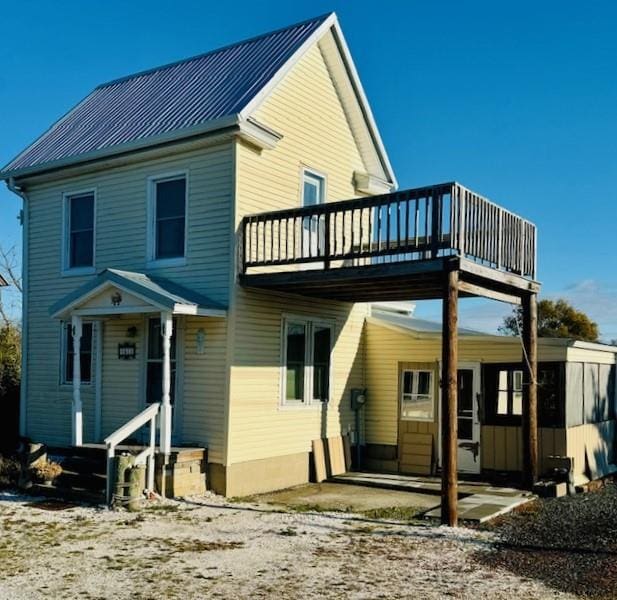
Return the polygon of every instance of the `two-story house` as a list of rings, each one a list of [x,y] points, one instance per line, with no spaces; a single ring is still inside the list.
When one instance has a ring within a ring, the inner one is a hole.
[[[230,496],[284,487],[308,481],[311,440],[357,432],[349,398],[352,389],[365,387],[363,329],[370,301],[448,297],[446,315],[455,319],[456,293],[535,303],[535,227],[455,183],[393,193],[398,185],[336,16],[329,14],[209,53],[100,85],[5,167],[0,175],[24,201],[24,351],[21,434],[55,447],[99,443],[120,428],[123,436],[136,432],[123,426],[152,405],[143,420],[159,418],[162,453],[169,454],[172,444],[207,447],[209,486]],[[444,395],[446,402],[457,396],[449,378]],[[447,349],[457,345],[450,326]],[[530,348],[535,344],[528,321]]]

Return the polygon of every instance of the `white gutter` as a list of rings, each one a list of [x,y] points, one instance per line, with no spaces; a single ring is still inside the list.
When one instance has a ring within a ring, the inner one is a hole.
[[[9,177],[7,181],[7,186],[9,190],[19,196],[23,200],[21,221],[22,229],[22,264],[21,268],[22,276],[22,321],[21,344],[21,371],[20,394],[19,431],[20,436],[25,437],[26,433],[26,409],[27,387],[27,377],[28,321],[27,316],[28,312],[27,308],[28,296],[28,235],[28,199],[26,194],[23,189],[16,185],[13,177]]]

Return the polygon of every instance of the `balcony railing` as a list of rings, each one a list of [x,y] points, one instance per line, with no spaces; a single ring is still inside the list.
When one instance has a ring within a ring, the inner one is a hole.
[[[535,225],[456,183],[448,183],[401,191],[389,194],[257,214],[244,217],[241,227],[240,266],[243,275],[255,268],[279,267],[317,263],[313,268],[332,268],[422,260],[450,256],[464,257],[495,269],[533,279],[536,275],[537,234]]]

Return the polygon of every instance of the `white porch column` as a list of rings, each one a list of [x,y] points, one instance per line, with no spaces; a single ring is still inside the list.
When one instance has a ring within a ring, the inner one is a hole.
[[[73,356],[73,390],[72,413],[72,446],[81,446],[83,442],[83,420],[81,396],[81,363],[80,359],[82,330],[82,317],[73,314],[72,320]]]
[[[161,317],[162,357],[162,397],[160,427],[160,451],[166,456],[170,453],[171,445],[172,417],[172,413],[170,400],[171,378],[171,339],[173,327],[172,313],[162,312]]]

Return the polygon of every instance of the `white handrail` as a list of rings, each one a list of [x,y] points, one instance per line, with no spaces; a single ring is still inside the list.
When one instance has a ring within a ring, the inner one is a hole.
[[[131,419],[104,439],[107,449],[107,475],[106,498],[108,506],[111,502],[112,497],[111,488],[111,477],[116,446],[144,425],[150,422],[150,435],[149,446],[140,453],[138,458],[140,463],[147,461],[147,489],[153,492],[154,484],[154,468],[156,440],[156,419],[160,410],[160,403],[153,403],[136,416]]]

